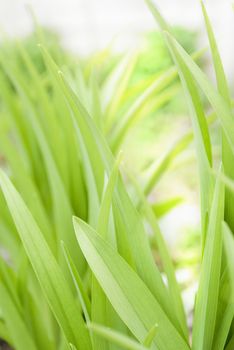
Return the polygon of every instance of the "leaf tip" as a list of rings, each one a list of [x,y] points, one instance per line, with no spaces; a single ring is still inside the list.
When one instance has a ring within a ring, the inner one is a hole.
[[[73,215],[72,218],[73,225],[77,224],[79,219],[77,216]]]

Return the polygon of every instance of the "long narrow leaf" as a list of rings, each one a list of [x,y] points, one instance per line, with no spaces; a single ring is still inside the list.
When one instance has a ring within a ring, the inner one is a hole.
[[[198,292],[196,301],[193,332],[193,337],[192,350],[208,349],[206,350],[212,349],[212,343],[214,335],[216,317],[218,302],[218,298],[220,278],[223,239],[222,238],[222,226],[221,228],[224,212],[224,186],[219,176],[216,183],[210,215],[206,242],[202,264],[201,273]]]
[[[89,336],[79,309],[60,269],[56,261],[31,214],[18,193],[2,170],[0,173],[0,184],[8,206],[27,254],[50,306],[68,341],[76,344],[78,349],[90,349],[90,341]]]
[[[142,281],[121,257],[88,225],[74,217],[74,226],[77,238],[81,248],[92,270],[103,289],[106,295],[118,314],[140,342],[143,342],[149,329],[156,323],[158,323],[158,330],[154,342],[154,350],[156,345],[162,350],[171,350],[177,348],[187,350],[190,348],[169,320],[159,304]]]

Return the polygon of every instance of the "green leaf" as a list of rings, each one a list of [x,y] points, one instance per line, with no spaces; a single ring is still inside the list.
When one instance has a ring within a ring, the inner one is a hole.
[[[219,176],[218,176],[215,187],[211,209],[209,218],[209,222],[207,232],[207,237],[205,245],[198,291],[196,300],[193,333],[192,349],[195,350],[205,349],[207,350],[212,349],[212,343],[214,335],[215,326],[218,303],[218,298],[220,281],[220,277],[222,254],[222,246],[223,242],[221,225],[224,213],[224,186]]]
[[[77,269],[73,260],[67,248],[64,243],[65,242],[61,242],[62,248],[71,274],[78,294],[81,306],[85,316],[86,322],[90,322],[91,308],[90,300],[89,299],[86,292],[85,292],[82,280]]]
[[[227,258],[228,272],[230,280],[231,292],[232,290],[231,297],[231,301],[234,302],[234,277],[233,273],[234,259],[234,254],[233,256],[234,248],[234,242],[233,233],[225,222],[223,223],[224,241],[224,245],[226,253]]]
[[[12,344],[12,341],[9,335],[9,333],[8,329],[2,320],[1,322],[0,320],[0,338],[5,341],[9,344]]]
[[[33,339],[30,334],[30,333],[25,324],[22,316],[19,312],[13,301],[8,293],[6,288],[2,282],[0,282],[0,300],[5,301],[1,305],[2,314],[8,330],[11,339],[13,343],[12,344],[16,350],[23,350],[28,349],[37,350],[37,346],[35,344]]]
[[[230,276],[226,263],[223,263],[223,271],[220,280],[219,301],[216,320],[216,325],[214,337],[212,350],[217,350],[224,349],[225,344],[227,340],[230,329],[234,314],[234,305],[231,300]],[[225,233],[223,229],[224,244],[225,242]],[[222,256],[225,258],[227,257]]]
[[[145,1],[151,12],[155,18],[159,25],[161,29],[166,31],[170,32],[171,30],[169,26],[165,20],[164,19],[160,12],[152,0],[145,0]]]
[[[96,78],[95,71],[92,71],[91,73],[90,80],[91,100],[91,115],[93,118],[98,128],[103,129],[103,116],[101,103],[99,90],[100,88],[98,85],[97,79]]]
[[[210,168],[212,165],[212,157],[211,144],[207,122],[204,110],[199,93],[190,70],[186,66],[180,55],[176,45],[174,43],[175,41],[170,34],[171,30],[157,9],[150,0],[146,2],[150,4],[151,10],[162,30],[169,32],[165,34],[166,40],[174,61],[177,65],[187,98],[188,104],[191,114],[194,132],[197,151],[197,155],[199,167],[200,181],[201,212],[202,236],[202,249],[204,246],[206,235],[207,220],[210,204],[210,195],[212,192],[212,179],[210,175]],[[192,62],[192,58],[189,56]]]
[[[200,179],[201,214],[202,220],[202,248],[204,247],[206,236],[207,219],[207,215],[209,211],[210,203],[210,199],[212,191],[213,184],[212,179],[210,175],[210,168],[212,165],[212,159],[211,144],[208,127],[203,106],[196,86],[190,71],[184,64],[173,41],[167,39],[168,45],[172,53],[174,59],[177,63],[180,70],[180,75],[184,85],[185,92],[188,97],[188,100],[192,118],[194,132],[197,151],[197,155],[199,167]],[[171,38],[168,34],[168,38]]]
[[[141,200],[139,207],[139,211],[141,211],[145,214],[144,216],[150,225],[153,231],[153,239],[156,243],[163,267],[164,271],[166,274],[168,285],[169,297],[172,302],[171,308],[173,308],[177,321],[178,328],[186,339],[188,339],[188,326],[187,328],[185,313],[183,305],[179,286],[177,282],[175,274],[175,270],[168,250],[156,218],[150,205],[147,201],[140,189],[138,184],[132,178],[132,181],[136,188],[138,195]]]
[[[119,345],[121,348],[128,350],[147,350],[147,348],[136,341],[127,336],[120,333],[111,329],[97,324],[91,323],[87,325],[89,329],[100,337],[101,337],[112,343]]]
[[[206,25],[208,35],[211,49],[216,76],[217,84],[220,95],[224,98],[226,102],[229,106],[230,112],[232,109],[232,104],[229,90],[222,62],[213,31],[208,15],[204,5],[201,1],[202,9]],[[223,132],[222,139],[222,157],[224,169],[224,173],[229,177],[234,179],[234,170],[232,165],[234,161],[234,155],[230,147],[226,138],[225,134]],[[231,193],[227,187],[225,194],[225,219],[232,229],[234,229],[234,221],[232,213],[233,208],[234,204],[234,194]],[[233,118],[234,121],[234,115]]]
[[[159,326],[154,342],[154,350],[156,345],[162,350],[168,350],[177,348],[187,350],[190,348],[169,320],[167,316],[160,306],[160,302],[156,300],[142,281],[118,253],[114,251],[112,247],[106,242],[88,225],[77,218],[74,218],[74,226],[78,242],[91,269],[112,305],[124,322],[139,341],[143,342],[150,328],[157,322]]]
[[[63,265],[66,266],[60,245],[60,240],[64,240],[70,250],[74,260],[82,271],[84,268],[84,262],[79,248],[74,251],[75,242],[71,222],[71,218],[73,213],[64,184],[57,168],[57,164],[54,159],[53,154],[49,146],[49,139],[40,124],[40,119],[37,114],[39,112],[35,109],[30,97],[29,89],[22,77],[22,73],[13,67],[15,66],[9,67],[7,65],[5,69],[7,74],[16,88],[23,102],[23,106],[25,110],[25,114],[28,118],[27,121],[31,128],[31,131],[37,141],[42,154],[49,182],[49,183],[53,205],[53,216],[56,232],[59,238],[57,242],[58,256],[61,257]],[[67,235],[63,235],[65,231]]]
[[[117,115],[118,117],[119,110],[121,106],[121,99],[125,96],[127,87],[133,71],[137,61],[138,55],[137,51],[129,54],[126,58],[124,56],[124,61],[119,64],[112,74],[108,78],[108,84],[103,88],[104,95],[110,91],[111,85],[114,87],[110,100],[106,108],[105,114],[106,114],[105,124],[105,129],[108,130],[113,124],[116,120]],[[110,83],[112,79],[112,84]],[[103,95],[103,100],[105,97]],[[115,80],[113,85],[114,78]]]
[[[178,206],[183,203],[184,199],[184,198],[177,196],[178,197],[173,197],[163,201],[154,203],[152,206],[153,211],[155,215],[158,219],[169,213],[170,211]]]
[[[225,346],[225,350],[232,350],[234,346],[234,333],[231,337],[231,338],[228,343],[226,347]]]
[[[193,60],[186,52],[181,46],[171,35],[167,33],[166,35],[170,44],[177,52],[178,57],[179,57],[194,79],[200,87],[206,96],[217,115],[217,116],[221,123],[222,127],[230,146],[233,153],[234,153],[234,142],[233,138],[234,132],[234,120],[232,111],[229,105],[225,100],[215,89],[209,81],[205,74],[202,71]]]
[[[205,7],[203,2],[201,0],[201,4],[206,26],[208,36],[211,50],[212,54],[213,60],[216,76],[218,88],[218,90],[228,103],[230,103],[230,108],[231,106],[231,100],[228,86],[222,62],[217,45],[215,38],[209,18]]]
[[[145,346],[149,348],[150,348],[151,345],[156,335],[158,326],[157,324],[156,324],[151,327],[153,328],[151,328],[146,336],[146,337],[143,343],[144,345]]]
[[[110,215],[111,206],[112,202],[113,194],[116,184],[119,171],[119,166],[121,159],[122,155],[121,151],[116,159],[115,163],[109,177],[106,187],[104,190],[99,213],[98,217],[97,230],[101,235],[104,239],[106,237],[108,226]]]
[[[72,343],[68,344],[70,345],[70,350],[77,350],[77,349]]]
[[[150,249],[148,240],[145,233],[143,224],[127,193],[122,181],[118,178],[117,185],[117,189],[113,195],[113,202],[115,223],[118,228],[116,236],[117,240],[118,250],[122,256],[126,257],[131,264],[137,271],[140,276],[157,299],[161,300],[163,307],[170,316],[170,319],[176,322],[176,318],[172,311],[171,304],[168,300],[166,288],[159,271],[155,263]],[[95,178],[99,194],[103,188],[103,180],[104,170],[109,175],[113,166],[113,157],[102,135],[96,127],[80,100],[74,93],[53,61],[46,51],[43,49],[44,58],[57,82],[60,87],[63,94],[73,113],[73,120],[78,139],[82,135],[84,146],[89,157],[89,160],[96,176]],[[134,239],[131,239],[132,235],[132,227],[135,227]]]
[[[91,345],[88,333],[78,306],[57,263],[35,221],[22,199],[2,170],[0,173],[0,184],[9,209],[15,223],[16,227],[25,249],[42,289],[53,312],[58,322],[66,337],[67,341],[75,344],[78,350],[90,349]]]
[[[149,98],[156,94],[160,92],[172,82],[174,81],[178,74],[176,68],[172,67],[155,79],[140,96],[137,97],[130,107],[122,117],[118,124],[115,128],[111,138],[111,148],[116,152],[123,141],[123,140],[130,129],[135,123],[138,119],[139,112],[141,108],[145,105]]]
[[[117,179],[119,170],[118,167],[121,159],[119,154],[116,160],[112,170],[109,177],[106,187],[104,187],[103,194],[98,217],[97,227],[97,231],[105,240],[109,241],[108,233],[108,229],[110,220],[111,208],[113,194]],[[92,321],[99,324],[106,325],[111,324],[111,315],[113,312],[111,304],[109,303],[98,282],[93,275],[92,284]],[[108,344],[105,339],[99,337],[94,334],[93,341],[94,349],[96,350],[101,349],[99,350],[109,349]]]
[[[144,192],[147,196],[150,193],[154,186],[158,183],[160,179],[163,175],[166,172],[173,161],[179,154],[186,149],[191,142],[193,137],[192,133],[187,133],[172,145],[167,152],[160,157],[153,166],[153,168],[149,177],[144,187]]]

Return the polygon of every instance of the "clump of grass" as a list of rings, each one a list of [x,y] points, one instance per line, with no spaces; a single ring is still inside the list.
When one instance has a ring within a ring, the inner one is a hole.
[[[130,65],[122,71],[120,82],[107,104],[102,104],[94,76],[87,94],[80,72],[75,76],[61,72],[43,45],[39,46],[46,68],[46,74],[42,75],[37,71],[24,47],[19,45],[18,49],[28,73],[27,80],[19,64],[12,59],[7,49],[0,53],[2,89],[1,94],[0,146],[2,157],[2,169],[0,173],[1,198],[0,239],[5,255],[0,261],[0,337],[16,350],[35,349],[115,350],[119,349],[202,350],[232,350],[234,340],[233,326],[234,304],[233,253],[234,249],[232,212],[234,208],[233,192],[234,124],[231,99],[223,68],[211,26],[204,6],[202,6],[217,78],[217,90],[193,60],[172,36],[170,28],[150,0],[147,3],[161,26],[175,66],[151,83],[142,95],[136,95],[133,103],[126,109],[119,125],[115,119],[123,98]],[[194,134],[200,179],[201,217],[201,269],[198,292],[194,309],[194,321],[191,340],[188,328],[179,285],[176,280],[174,267],[158,224],[154,208],[147,202],[147,195],[176,155],[186,148]],[[178,70],[189,104],[193,126],[193,134],[186,135],[162,158],[143,189],[133,180],[138,199],[133,203],[129,196],[119,170],[121,156],[114,157],[128,132],[139,117],[142,106],[147,115],[147,104],[177,76]],[[218,170],[214,168],[209,126],[215,115],[220,123],[222,138],[220,166]],[[153,258],[149,239],[144,226],[145,220],[151,226],[166,279],[166,283]],[[215,114],[207,119],[205,109],[200,97],[200,89],[208,99]]]

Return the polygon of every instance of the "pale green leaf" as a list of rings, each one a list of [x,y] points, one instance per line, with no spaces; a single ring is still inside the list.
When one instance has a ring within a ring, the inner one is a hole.
[[[154,349],[156,345],[162,350],[169,350],[175,348],[186,349],[190,348],[169,320],[167,316],[161,307],[159,302],[155,299],[146,286],[138,276],[112,247],[106,242],[88,225],[75,217],[74,222],[75,231],[78,241],[85,257],[88,262],[90,267],[109,300],[116,311],[131,331],[141,343],[143,342],[150,328],[156,323],[158,323],[158,331],[154,340]]]
[[[78,349],[90,349],[90,339],[78,306],[58,265],[35,221],[22,199],[2,170],[0,173],[0,184],[8,206],[27,254],[49,304],[56,318],[68,341],[76,344]]]

